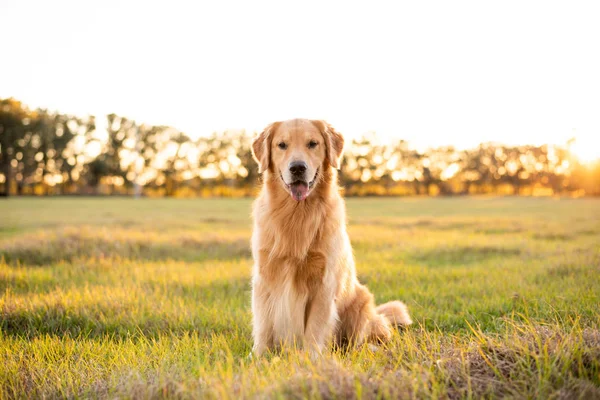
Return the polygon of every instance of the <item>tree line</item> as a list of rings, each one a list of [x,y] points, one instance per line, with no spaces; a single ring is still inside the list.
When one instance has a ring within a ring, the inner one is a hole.
[[[41,109],[31,109],[16,99],[0,99],[0,194],[11,195],[142,194],[148,196],[249,196],[256,190],[259,175],[251,154],[252,135],[242,131],[226,131],[195,139],[172,127],[148,125],[117,115],[79,117]],[[341,165],[340,182],[347,195],[447,195],[470,194],[513,194],[520,195],[555,194],[600,195],[600,163],[583,165],[569,152],[569,145],[509,146],[492,143],[483,143],[472,149],[457,149],[453,147],[437,147],[418,152],[402,139],[382,145],[374,134],[367,134],[348,143]]]

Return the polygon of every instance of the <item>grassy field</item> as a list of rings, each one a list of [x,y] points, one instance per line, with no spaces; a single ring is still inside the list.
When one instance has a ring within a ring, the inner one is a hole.
[[[600,199],[472,198],[430,199],[348,199],[349,226],[360,278],[375,294],[378,302],[401,298],[407,303],[416,323],[385,346],[329,354],[313,363],[294,350],[251,359],[250,294],[250,200],[166,200],[33,198],[0,200],[0,398],[63,397],[183,397],[246,398],[250,397],[395,398],[471,398],[476,397],[557,398],[600,398]]]

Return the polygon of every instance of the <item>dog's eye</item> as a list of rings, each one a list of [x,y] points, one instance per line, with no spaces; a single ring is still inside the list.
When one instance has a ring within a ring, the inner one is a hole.
[[[279,148],[283,150],[285,150],[287,148],[287,144],[283,142],[280,142],[278,145]]]
[[[313,140],[311,140],[308,144],[308,148],[312,149],[316,147],[318,144],[319,143]]]

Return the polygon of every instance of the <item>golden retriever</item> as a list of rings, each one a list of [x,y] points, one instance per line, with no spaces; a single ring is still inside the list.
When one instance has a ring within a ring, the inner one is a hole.
[[[294,119],[269,125],[252,143],[252,151],[263,177],[262,189],[253,206],[253,221],[252,250],[254,261],[252,285],[253,339],[253,353],[259,355],[267,350],[286,344],[296,345],[307,350],[314,356],[320,354],[332,340],[338,345],[359,344],[369,341],[385,341],[391,337],[391,325],[407,325],[412,323],[405,305],[397,300],[375,307],[373,295],[357,279],[351,245],[346,229],[345,205],[337,186],[337,176],[344,143],[343,136],[324,121],[316,120]]]

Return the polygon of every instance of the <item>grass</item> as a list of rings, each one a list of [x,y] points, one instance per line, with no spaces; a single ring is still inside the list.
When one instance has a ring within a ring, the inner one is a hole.
[[[0,201],[0,398],[80,397],[107,398],[254,398],[468,398],[491,397],[541,398],[600,398],[600,199],[472,198],[430,199],[348,199],[349,229],[355,250],[360,279],[375,293],[378,303],[399,298],[407,302],[416,324],[396,334],[390,344],[329,354],[314,363],[292,350],[257,359],[249,357],[252,344],[250,320],[250,200],[160,200],[52,198],[42,199],[25,198]]]

